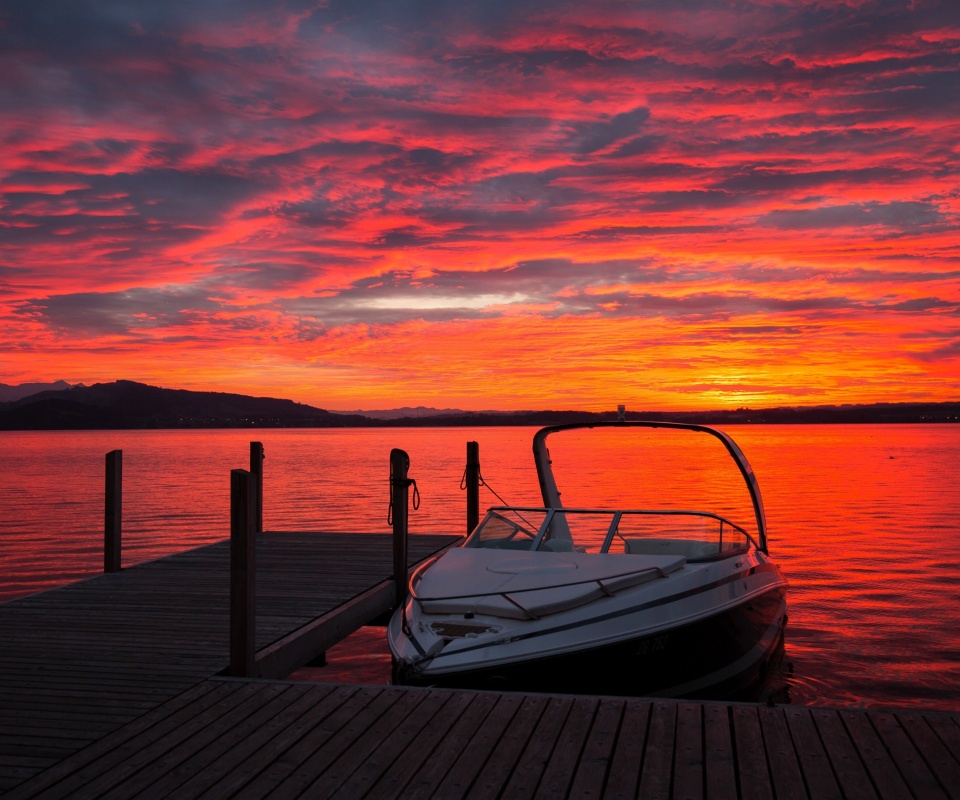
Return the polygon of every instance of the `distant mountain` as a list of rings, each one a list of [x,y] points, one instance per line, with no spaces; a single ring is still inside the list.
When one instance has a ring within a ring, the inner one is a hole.
[[[761,424],[788,424],[960,422],[960,402],[942,402],[938,403],[885,403],[806,407],[786,407],[759,409],[742,408],[731,410],[668,412],[661,411],[626,411],[626,420],[644,420],[712,425]],[[591,422],[616,420],[616,411],[597,412],[543,410],[510,412],[446,412],[396,418],[380,418],[380,424],[395,426],[457,426],[472,427],[495,426],[542,426],[581,422]]]
[[[0,404],[0,430],[125,429],[178,428],[355,427],[470,426],[537,426],[616,419],[616,412],[549,411],[474,412],[451,409],[408,408],[385,412],[336,413],[287,400],[226,393],[166,389],[124,380],[118,382],[43,391]],[[669,421],[719,425],[750,424],[960,422],[960,402],[878,404],[685,412],[627,411],[627,420]]]
[[[62,380],[51,383],[28,383],[17,385],[9,385],[0,383],[0,403],[15,401],[45,391],[54,390],[52,391],[64,390],[70,388],[70,384]]]
[[[44,391],[10,403],[0,404],[0,429],[11,430],[178,428],[264,427],[351,427],[371,424],[365,417],[336,414],[289,400],[251,397],[237,394],[166,389],[122,380],[112,383],[80,386],[58,391]]]
[[[413,420],[431,417],[443,417],[473,415],[507,415],[526,412],[510,412],[490,410],[486,411],[467,411],[460,409],[439,409],[431,407],[418,406],[416,407],[402,407],[394,409],[378,410],[363,410],[339,412],[347,414],[358,414],[372,419],[387,420]]]

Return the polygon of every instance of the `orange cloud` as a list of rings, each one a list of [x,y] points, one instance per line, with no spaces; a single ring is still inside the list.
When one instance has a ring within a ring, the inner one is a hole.
[[[662,408],[956,398],[960,382],[960,216],[957,162],[960,35],[950,7],[877,1],[812,10],[806,3],[717,3],[699,10],[560,3],[546,15],[523,3],[477,9],[406,3],[283,5],[267,16],[254,4],[198,3],[162,9],[129,3],[122,12],[79,0],[55,15],[25,5],[7,13],[0,31],[0,148],[0,362],[5,382],[135,379],[163,385],[275,394],[335,409],[427,404],[471,408],[607,408],[616,403]]]

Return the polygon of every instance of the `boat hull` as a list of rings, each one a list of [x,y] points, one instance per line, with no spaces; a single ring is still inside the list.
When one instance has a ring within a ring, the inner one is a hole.
[[[786,614],[785,589],[776,585],[764,593],[719,613],[676,627],[598,647],[576,649],[560,654],[447,673],[418,673],[401,662],[394,663],[394,681],[399,684],[481,689],[551,692],[571,692],[621,695],[714,698],[744,697],[761,679],[767,663],[782,645]]]

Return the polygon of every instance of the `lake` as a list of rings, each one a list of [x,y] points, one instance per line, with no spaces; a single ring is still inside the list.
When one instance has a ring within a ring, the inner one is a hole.
[[[888,425],[725,426],[749,459],[759,480],[767,516],[770,551],[790,581],[783,681],[791,703],[853,707],[911,707],[960,711],[960,507],[960,425]],[[481,507],[500,504],[492,489],[511,505],[541,505],[531,451],[532,428],[446,428],[40,432],[2,432],[5,466],[0,497],[0,601],[92,575],[102,569],[103,455],[114,448],[124,450],[124,566],[224,538],[229,534],[229,470],[247,467],[250,440],[261,441],[265,446],[264,523],[267,530],[338,530],[358,533],[387,532],[389,453],[394,446],[407,450],[423,503],[410,517],[411,533],[465,532],[465,493],[460,490],[467,441],[478,441],[486,489],[481,489]],[[627,491],[657,498],[664,486],[723,488],[708,459],[691,466],[649,459],[630,465],[605,444],[554,449],[550,448],[559,474],[568,477],[565,505],[598,505]]]

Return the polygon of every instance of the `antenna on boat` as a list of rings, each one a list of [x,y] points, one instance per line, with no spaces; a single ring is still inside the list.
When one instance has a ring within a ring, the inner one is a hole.
[[[620,403],[617,407],[618,418],[617,422],[625,422],[625,405]]]

